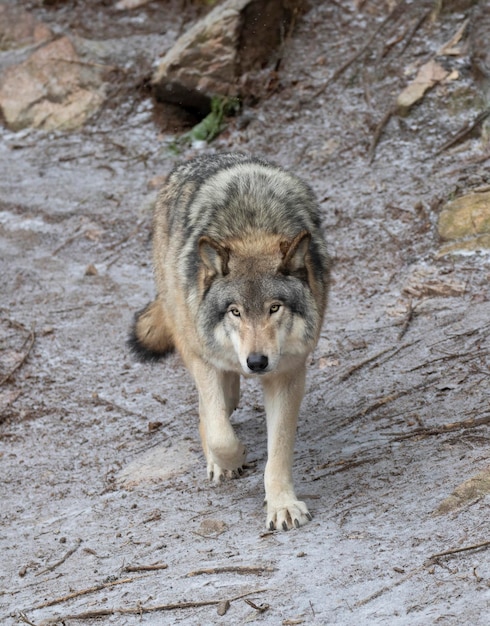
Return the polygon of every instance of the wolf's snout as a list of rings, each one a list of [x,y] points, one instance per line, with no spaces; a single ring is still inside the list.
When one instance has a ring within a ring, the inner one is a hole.
[[[258,373],[263,373],[266,369],[268,365],[269,361],[267,356],[259,353],[251,353],[247,359],[247,365],[249,369],[253,372]]]

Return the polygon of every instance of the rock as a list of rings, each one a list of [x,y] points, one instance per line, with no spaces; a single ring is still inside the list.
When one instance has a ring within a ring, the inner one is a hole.
[[[445,240],[451,240],[471,236],[490,233],[490,191],[478,193],[470,193],[447,203],[441,212],[438,223],[438,231],[441,238]]]
[[[6,50],[39,44],[52,38],[54,33],[44,24],[38,21],[30,14],[13,4],[0,4],[0,50]]]
[[[68,37],[62,37],[37,49],[26,61],[8,68],[0,78],[0,108],[7,124],[13,130],[18,130],[29,126],[47,130],[61,129],[70,130],[80,126],[99,108],[104,99],[101,66],[81,61]]]
[[[85,276],[94,276],[98,275],[98,272],[94,264],[90,263],[86,268],[85,272]]]
[[[438,223],[438,230],[440,237],[444,240],[450,240],[453,242],[442,247],[438,253],[439,257],[448,254],[463,253],[490,250],[490,191],[470,193],[447,203],[441,212]]]
[[[287,30],[295,10],[301,3],[294,0],[226,0],[197,23],[179,39],[161,61],[151,80],[157,100],[169,102],[207,114],[210,110],[210,99],[216,95],[233,97],[241,95],[240,78],[242,74],[260,69],[271,60],[271,56]]]

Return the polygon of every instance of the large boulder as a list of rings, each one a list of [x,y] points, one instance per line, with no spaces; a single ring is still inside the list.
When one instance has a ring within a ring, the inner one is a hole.
[[[163,58],[152,78],[155,95],[158,100],[169,102],[205,113],[209,112],[212,97],[218,95],[228,97],[241,96],[240,78],[243,74],[261,69],[270,62],[274,51],[281,42],[301,4],[298,0],[225,0],[183,35]]]
[[[0,107],[7,126],[13,130],[18,130],[28,126],[47,130],[59,129],[70,130],[82,125],[100,106],[104,99],[102,69],[96,63],[82,62],[70,40],[66,37],[62,37],[40,47],[23,62],[8,68],[0,77]]]

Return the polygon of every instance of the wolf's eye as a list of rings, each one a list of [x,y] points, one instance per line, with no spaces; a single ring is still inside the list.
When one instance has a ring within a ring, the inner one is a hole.
[[[234,307],[229,310],[229,311],[232,315],[236,317],[240,317],[240,311],[236,308]]]
[[[272,304],[270,308],[270,314],[272,314],[278,312],[281,307],[281,305],[279,304]]]

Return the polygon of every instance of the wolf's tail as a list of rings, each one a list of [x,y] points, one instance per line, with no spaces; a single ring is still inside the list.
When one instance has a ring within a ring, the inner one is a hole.
[[[141,361],[156,360],[166,355],[174,350],[174,343],[171,335],[166,325],[162,308],[158,300],[154,300],[135,315],[129,338],[127,342],[132,351]]]

